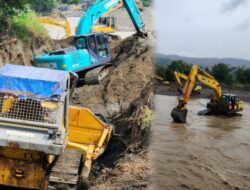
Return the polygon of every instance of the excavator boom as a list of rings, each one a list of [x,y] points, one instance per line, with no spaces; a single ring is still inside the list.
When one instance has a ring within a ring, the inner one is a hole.
[[[136,29],[138,34],[142,35],[144,34],[145,36],[145,24],[142,19],[140,15],[139,11],[134,0],[98,0],[90,6],[85,15],[84,13],[81,17],[77,28],[76,35],[79,36],[87,34],[91,32],[91,29],[95,22],[104,14],[110,10],[114,9],[114,8],[122,2],[128,13]]]
[[[182,94],[182,90],[183,86],[181,80],[182,78],[185,82],[186,81],[188,80],[188,76],[180,72],[175,71],[174,74],[175,79],[178,85],[177,90],[180,94]],[[192,91],[192,94],[200,94],[200,92],[202,88],[201,86],[196,83],[195,84],[195,85]]]

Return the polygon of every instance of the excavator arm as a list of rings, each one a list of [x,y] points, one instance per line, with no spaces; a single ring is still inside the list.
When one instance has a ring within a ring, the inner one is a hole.
[[[176,80],[180,88],[182,87],[182,85],[181,78],[185,80],[185,82],[188,78],[185,74],[175,71],[174,74]]]
[[[181,95],[182,93],[182,88],[183,88],[181,80],[182,78],[185,82],[186,80],[187,82],[188,76],[182,73],[175,71],[174,74],[175,79],[178,85],[177,90]],[[201,86],[196,83],[198,82],[196,82],[192,91],[192,94],[200,94],[200,92],[202,88]],[[210,78],[211,76],[212,78],[211,74],[210,77],[208,73],[204,73],[205,75],[206,76]]]
[[[202,74],[197,74],[197,76],[196,76],[198,81],[199,81],[205,85],[213,89],[214,91],[214,100],[217,102],[219,102],[219,100],[222,94],[222,92],[219,82],[214,79],[212,79],[206,76],[200,75]]]
[[[117,6],[122,1],[124,6],[126,9],[139,35],[144,36],[146,35],[145,30],[145,24],[142,19],[140,15],[139,11],[134,0],[96,0],[91,6],[83,16],[81,16],[79,23],[77,28],[76,35],[79,36],[87,34],[91,32],[92,27],[97,20],[98,19],[105,13]]]

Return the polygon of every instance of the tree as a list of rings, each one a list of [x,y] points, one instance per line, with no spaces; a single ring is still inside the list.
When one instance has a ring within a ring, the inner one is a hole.
[[[230,74],[225,78],[225,82],[224,80],[225,84],[226,84],[230,86],[232,86],[234,84],[234,80],[232,75]]]
[[[188,64],[181,60],[175,60],[177,61],[172,61],[167,67],[165,73],[166,80],[171,81],[175,81],[174,74],[173,76],[174,71],[177,71],[188,75],[191,68],[191,65]]]
[[[0,13],[0,22],[2,23],[6,21],[10,18],[14,16],[22,11],[27,10],[28,8],[28,6],[31,2],[31,0],[0,0],[0,6],[1,4]]]
[[[143,6],[148,7],[151,5],[152,1],[153,0],[141,0],[143,4]]]
[[[61,3],[68,4],[78,4],[82,1],[80,0],[61,0]]]
[[[167,71],[167,66],[156,64],[156,69],[155,70],[156,76],[162,77],[164,80],[167,80],[166,69]]]
[[[48,12],[52,11],[56,4],[58,0],[45,0],[47,1],[41,0],[36,0],[33,5],[34,8],[36,12]]]
[[[243,67],[239,67],[238,69],[237,67],[235,74],[236,72],[236,78],[240,83],[245,84],[247,79],[246,80],[245,72],[245,68]]]
[[[250,68],[249,68],[245,70],[244,73],[244,74],[246,78],[246,83],[249,84],[250,84]]]
[[[80,0],[45,0],[47,1],[43,0],[36,0],[33,5],[35,10],[35,11],[40,12],[51,12],[56,5],[57,4],[61,3],[66,4],[78,4],[82,1]]]
[[[223,63],[221,63],[214,65],[212,68],[212,75],[220,82],[224,82],[228,75],[229,75],[230,71],[230,70],[229,66]]]

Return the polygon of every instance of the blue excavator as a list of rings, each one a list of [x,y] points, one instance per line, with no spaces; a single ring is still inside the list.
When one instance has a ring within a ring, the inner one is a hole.
[[[98,19],[105,13],[116,6],[122,1],[126,10],[127,10],[129,16],[132,21],[137,32],[136,35],[143,37],[146,37],[147,35],[145,31],[145,24],[142,19],[140,15],[139,9],[137,7],[135,0],[96,0],[81,17],[76,30],[76,35],[74,36],[73,45],[72,47],[61,49],[43,54],[35,57],[33,62],[34,66],[38,67],[54,69],[67,71],[77,73],[80,80],[84,81],[87,72],[98,67],[104,66],[104,68],[109,66],[111,61],[111,56],[109,47],[107,37],[104,33],[94,33],[91,31],[93,26]]]

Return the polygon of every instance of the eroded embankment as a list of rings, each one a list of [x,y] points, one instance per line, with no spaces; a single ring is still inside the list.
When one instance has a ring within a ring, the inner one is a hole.
[[[108,117],[115,126],[115,131],[119,136],[112,139],[108,148],[104,154],[94,164],[91,177],[91,189],[112,189],[133,188],[137,187],[144,188],[148,188],[149,184],[149,167],[147,147],[148,141],[149,131],[151,124],[152,114],[151,109],[153,90],[152,80],[153,76],[152,49],[147,39],[143,39],[136,37],[130,37],[124,40],[112,49],[113,55],[113,65],[110,69],[109,75],[98,85],[86,86],[76,89],[74,101],[90,108],[96,112],[100,112],[104,115]]]
[[[32,61],[34,56],[42,53],[45,51],[50,51],[54,46],[53,42],[49,39],[45,37],[40,37],[38,34],[30,33],[30,39],[24,42],[24,41],[18,39],[18,38],[11,36],[6,36],[0,37],[0,66],[1,66],[8,63],[12,64],[23,65],[29,66],[32,65]]]

